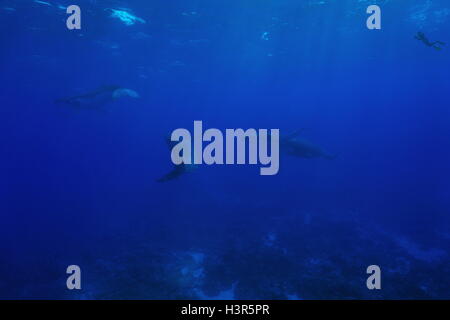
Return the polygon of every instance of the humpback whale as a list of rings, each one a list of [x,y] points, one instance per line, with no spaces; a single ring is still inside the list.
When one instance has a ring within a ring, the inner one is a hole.
[[[323,158],[331,160],[336,158],[336,156],[326,152],[319,147],[313,144],[306,140],[298,138],[298,137],[302,130],[297,130],[292,133],[288,135],[280,137],[280,151],[289,155],[302,158]]]
[[[81,109],[102,109],[109,103],[118,99],[126,97],[139,98],[139,95],[136,91],[118,86],[113,85],[109,86],[104,86],[97,89],[93,91],[83,94],[75,96],[58,99],[54,103],[66,105],[76,108]]]
[[[186,164],[182,163],[178,165],[174,165],[172,170],[166,174],[156,180],[158,182],[165,182],[176,179],[186,173],[188,173],[194,171],[197,167],[197,166],[193,164]],[[177,142],[171,141],[171,137],[167,137],[166,140],[167,146],[169,147],[170,151]],[[193,163],[193,161],[190,162]]]

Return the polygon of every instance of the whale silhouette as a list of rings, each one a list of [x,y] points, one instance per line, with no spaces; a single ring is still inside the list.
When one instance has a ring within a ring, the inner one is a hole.
[[[112,85],[110,86],[104,86],[97,89],[93,91],[83,94],[75,96],[58,99],[55,102],[55,103],[69,106],[74,108],[81,109],[104,109],[106,105],[107,105],[113,101],[126,97],[139,98],[139,95],[136,91],[118,86]]]
[[[297,157],[310,159],[313,158],[324,158],[330,160],[335,159],[337,156],[324,151],[323,149],[317,146],[306,140],[298,138],[298,137],[303,130],[297,130],[292,133],[286,136],[280,138],[280,151],[286,154]]]

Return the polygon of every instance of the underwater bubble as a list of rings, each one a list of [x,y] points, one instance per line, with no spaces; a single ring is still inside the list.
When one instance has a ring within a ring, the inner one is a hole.
[[[263,40],[268,41],[269,39],[269,32],[263,32],[261,36],[261,40]]]

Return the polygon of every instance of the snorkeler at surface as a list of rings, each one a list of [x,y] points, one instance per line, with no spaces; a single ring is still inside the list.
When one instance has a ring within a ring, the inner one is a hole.
[[[416,39],[423,42],[424,44],[437,50],[441,50],[443,48],[440,46],[445,45],[445,43],[440,41],[436,41],[432,42],[428,40],[424,33],[419,31],[415,36],[415,40]]]

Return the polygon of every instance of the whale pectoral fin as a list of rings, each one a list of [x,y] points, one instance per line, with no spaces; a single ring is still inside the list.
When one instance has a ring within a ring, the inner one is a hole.
[[[160,182],[164,182],[172,180],[177,178],[186,172],[185,167],[186,166],[182,164],[174,167],[174,169],[160,178],[155,181]]]
[[[172,141],[171,138],[171,136],[169,135],[170,136],[166,136],[165,139],[166,144],[169,150],[172,150],[174,146],[178,144],[180,142],[176,141]]]
[[[172,143],[171,138],[170,136],[166,136],[165,139],[166,144],[169,149],[172,149],[173,145],[172,146],[173,142]]]

